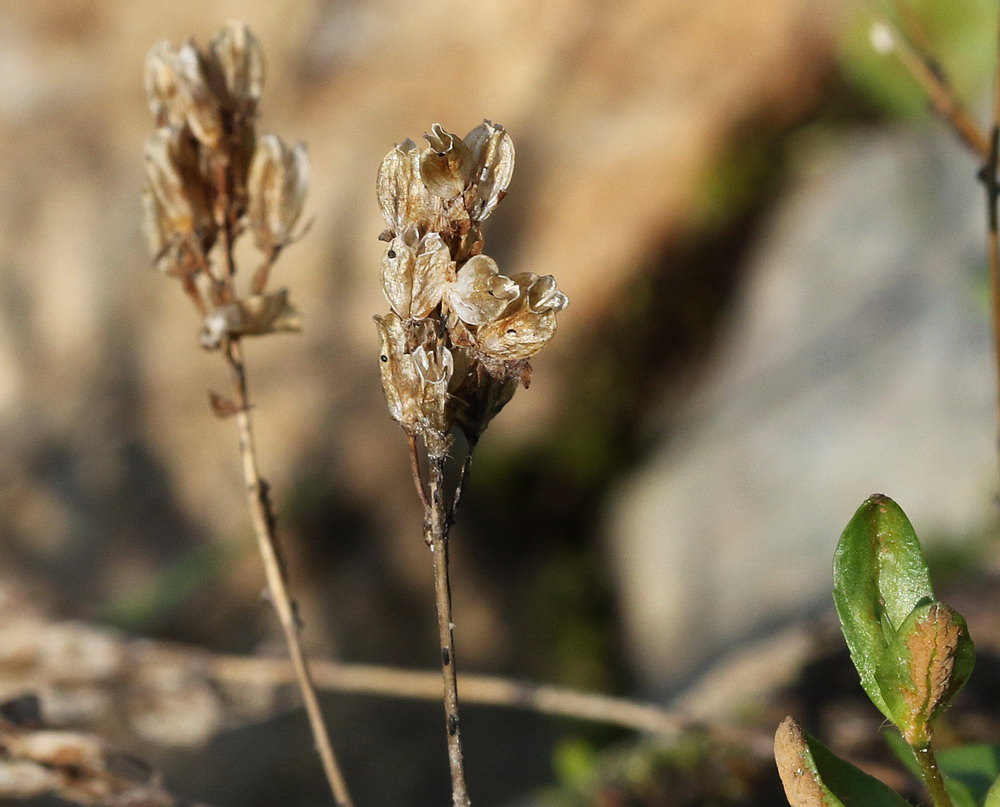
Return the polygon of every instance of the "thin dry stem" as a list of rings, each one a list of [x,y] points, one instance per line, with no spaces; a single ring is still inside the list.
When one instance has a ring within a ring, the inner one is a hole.
[[[432,553],[434,573],[435,591],[444,693],[443,698],[446,722],[449,764],[452,783],[453,807],[470,807],[464,773],[454,641],[448,555],[449,509],[445,503],[444,488],[444,458],[432,458],[428,460],[430,506],[425,510],[424,537]]]
[[[1000,154],[1000,23],[998,23],[997,73],[994,80],[993,114],[990,135],[990,146],[986,162],[980,175],[986,191],[986,203],[988,230],[988,249],[990,273],[992,324],[994,345],[995,377],[997,400],[997,440],[998,462],[1000,462],[1000,238],[998,234],[998,154]]]
[[[232,370],[232,378],[237,408],[236,418],[247,498],[259,550],[263,562],[271,602],[278,616],[301,693],[318,753],[337,807],[354,807],[344,778],[337,763],[317,698],[306,655],[302,646],[297,615],[286,585],[286,572],[279,552],[273,517],[265,483],[259,473],[252,422],[247,397],[247,381],[239,340],[234,339],[229,342],[226,355]]]
[[[463,673],[460,677],[463,703],[527,710],[549,715],[603,723],[671,738],[689,730],[704,729],[717,736],[745,739],[746,735],[737,729],[723,726],[712,726],[661,706],[605,695],[493,676]],[[442,680],[439,672],[403,669],[372,665],[347,664],[335,661],[314,660],[310,668],[317,688],[332,691],[422,700],[440,700],[442,696]],[[213,656],[206,659],[212,679],[229,684],[279,685],[296,683],[294,668],[286,660],[243,656]]]
[[[934,112],[945,121],[966,146],[984,160],[988,159],[990,148],[989,140],[958,98],[935,60],[914,43],[913,39],[893,22],[873,8],[876,21],[893,32],[894,51],[902,64],[923,89]]]

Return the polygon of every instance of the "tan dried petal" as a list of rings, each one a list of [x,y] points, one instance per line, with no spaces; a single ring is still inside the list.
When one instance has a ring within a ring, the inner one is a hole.
[[[525,306],[516,308],[514,313],[505,316],[480,328],[477,332],[476,339],[479,350],[491,357],[506,362],[527,359],[537,353],[554,335],[556,328],[556,317],[553,311],[534,312]]]
[[[209,46],[209,56],[220,73],[230,108],[243,115],[253,115],[261,96],[264,79],[264,60],[261,45],[245,23],[238,21],[230,21],[215,36]]]
[[[518,285],[511,279],[501,274],[495,261],[486,255],[480,254],[469,259],[458,272],[456,281],[449,285],[446,293],[449,304],[461,320],[470,325],[479,326],[496,320],[519,295]]]
[[[293,239],[293,230],[302,212],[310,181],[310,166],[305,146],[300,143],[290,149],[278,136],[268,134],[259,139],[251,166],[247,183],[249,224],[258,248],[267,253],[285,246]]]
[[[424,135],[430,146],[421,153],[420,166],[420,174],[424,184],[430,193],[444,199],[451,199],[462,193],[470,179],[470,174],[473,167],[473,155],[463,140],[443,129],[440,124],[434,123],[431,128],[431,132]]]
[[[205,318],[200,338],[201,346],[209,350],[218,349],[226,338],[268,334],[278,332],[301,332],[301,318],[297,310],[289,301],[287,288],[272,292],[251,296],[215,309]]]
[[[465,139],[473,159],[472,179],[476,186],[476,198],[471,207],[470,214],[473,220],[480,222],[487,218],[505,195],[513,174],[515,158],[515,152],[512,139],[503,127],[486,119],[482,124],[469,132]]]
[[[423,383],[412,356],[407,348],[407,339],[402,320],[395,314],[391,313],[382,317],[376,316],[374,320],[378,329],[380,340],[380,373],[383,389],[390,414],[409,435],[417,435],[420,430],[421,414],[420,407]]]
[[[421,180],[420,171],[420,152],[412,140],[407,139],[393,148],[382,161],[377,176],[376,188],[381,212],[392,234],[396,235],[410,225],[426,230],[440,206],[440,202],[432,198]]]

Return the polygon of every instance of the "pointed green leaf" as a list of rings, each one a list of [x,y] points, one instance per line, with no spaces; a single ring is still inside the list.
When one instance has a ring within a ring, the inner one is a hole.
[[[788,717],[780,724],[775,737],[775,758],[789,804],[794,807],[911,807],[908,803],[885,784],[838,757],[817,740],[804,732],[792,717]]]
[[[871,700],[889,719],[895,722],[876,679],[876,670],[895,632],[916,606],[934,598],[926,564],[912,526],[900,507],[886,496],[876,494],[862,504],[842,534],[834,558],[834,598],[843,632],[863,687]]]

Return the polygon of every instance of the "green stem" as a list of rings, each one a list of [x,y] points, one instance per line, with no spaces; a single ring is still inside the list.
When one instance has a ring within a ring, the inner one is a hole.
[[[912,748],[920,770],[921,776],[936,807],[953,807],[953,803],[946,789],[943,777],[936,759],[932,745],[928,742],[923,748]]]

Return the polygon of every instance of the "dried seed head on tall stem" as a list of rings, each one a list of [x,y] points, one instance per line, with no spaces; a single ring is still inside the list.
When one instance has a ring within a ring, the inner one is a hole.
[[[248,505],[264,567],[271,602],[277,612],[324,769],[337,807],[351,807],[352,803],[326,731],[300,639],[298,617],[287,588],[287,573],[281,561],[268,486],[259,473],[241,341],[245,337],[300,330],[300,319],[285,289],[267,290],[272,267],[282,251],[293,239],[309,186],[309,162],[304,146],[289,147],[275,134],[256,135],[256,116],[263,86],[264,68],[261,46],[244,23],[229,22],[203,50],[190,39],[176,49],[165,41],[154,46],[146,59],[145,90],[157,128],[146,144],[145,228],[155,267],[177,278],[203,318],[199,342],[205,349],[221,351],[230,369],[233,400],[212,394],[210,399],[216,415],[236,418]],[[248,230],[263,257],[251,280],[238,288],[234,244]]]
[[[377,197],[387,228],[379,238],[387,243],[381,266],[382,287],[391,311],[375,318],[380,340],[380,377],[391,417],[399,423],[409,439],[414,480],[424,508],[424,538],[432,552],[452,793],[455,807],[468,807],[460,729],[448,558],[448,533],[470,468],[472,452],[490,422],[512,397],[519,383],[527,388],[532,374],[529,361],[555,334],[557,313],[569,304],[552,277],[523,273],[508,278],[483,250],[482,224],[506,194],[513,172],[515,153],[512,140],[503,127],[486,120],[461,139],[434,123],[422,149],[409,139],[395,146],[384,158],[377,176]],[[444,471],[456,428],[464,433],[469,447],[457,485],[448,498],[444,486]],[[418,440],[425,450],[424,472],[418,454]]]

